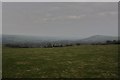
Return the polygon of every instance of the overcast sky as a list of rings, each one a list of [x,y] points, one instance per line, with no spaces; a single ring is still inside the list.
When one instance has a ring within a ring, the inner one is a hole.
[[[9,2],[3,3],[3,13],[3,34],[13,34],[28,35],[47,36],[51,36],[70,37],[86,37],[94,35],[106,35],[117,36],[118,32],[118,3],[116,2],[112,3],[108,2],[104,3],[96,2],[98,3],[86,2],[84,3],[80,2],[71,2],[73,3],[67,2],[62,2],[64,3],[58,2],[60,3],[54,2],[47,3],[41,2],[21,2],[17,3]]]
[[[0,1],[7,2],[119,2],[119,0],[2,0]]]
[[[0,34],[2,34],[2,2],[0,2]],[[0,37],[1,37],[1,36],[0,35]]]

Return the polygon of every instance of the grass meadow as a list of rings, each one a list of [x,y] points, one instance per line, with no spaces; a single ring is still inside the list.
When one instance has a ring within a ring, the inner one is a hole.
[[[2,77],[2,45],[0,43],[0,80]]]
[[[116,78],[118,77],[117,73],[118,67],[118,46],[116,45],[82,45],[78,46],[65,47],[57,48],[13,48],[3,47],[2,53],[3,59],[3,72],[2,74],[3,78]]]

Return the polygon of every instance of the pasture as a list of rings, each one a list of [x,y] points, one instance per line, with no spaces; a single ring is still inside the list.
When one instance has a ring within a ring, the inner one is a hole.
[[[2,77],[2,44],[0,44],[0,80]]]
[[[3,78],[116,78],[118,77],[117,73],[118,67],[118,46],[116,45],[81,45],[79,46],[64,47],[58,48],[13,48],[3,47],[3,52],[2,57],[3,55]]]

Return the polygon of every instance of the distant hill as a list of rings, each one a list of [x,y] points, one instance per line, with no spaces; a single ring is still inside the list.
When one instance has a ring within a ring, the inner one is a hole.
[[[64,42],[69,40],[70,41],[71,40],[72,41],[75,39],[69,38],[55,37],[50,37],[36,36],[32,36],[18,35],[2,35],[2,40],[3,44],[6,43],[28,43],[26,42],[35,43],[39,43],[47,41],[47,42],[58,41],[59,42],[64,41]]]
[[[2,44],[2,35],[0,35],[0,44]]]
[[[16,42],[19,43],[17,42],[21,43],[25,42],[23,43],[28,42],[37,42],[35,43],[39,42],[48,41],[53,41],[60,40],[54,37],[42,37],[34,36],[30,36],[16,35],[3,35],[2,38],[3,43],[13,43],[11,42],[16,43]]]
[[[2,35],[2,39],[1,39],[3,44],[8,43],[28,43],[26,42],[33,43],[39,43],[47,41],[51,42],[52,41],[56,41],[60,42],[61,41],[62,42],[63,40],[65,44],[65,41],[69,43],[79,43],[77,42],[82,43],[91,43],[104,42],[108,40],[118,40],[118,37],[111,36],[97,35],[82,39],[77,39],[67,38],[53,37],[44,37],[34,36],[30,36],[16,35]]]
[[[112,36],[99,35],[94,35],[96,36],[92,36],[84,39],[79,40],[80,42],[87,43],[93,43],[102,42],[106,42],[108,40],[118,40],[118,37]]]

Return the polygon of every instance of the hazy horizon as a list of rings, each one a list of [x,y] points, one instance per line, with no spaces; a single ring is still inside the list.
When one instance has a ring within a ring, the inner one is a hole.
[[[84,38],[96,35],[118,36],[118,3],[116,2],[105,2],[107,3],[101,2],[90,2],[92,3],[86,2],[76,2],[71,3],[69,2],[59,2],[61,3],[54,2],[48,3],[50,2],[37,2],[39,3],[33,2],[3,2],[3,12],[2,10],[3,16],[3,30],[2,28],[3,34],[20,35],[42,36],[57,37],[66,37],[71,38],[69,37],[78,38],[76,37]]]

